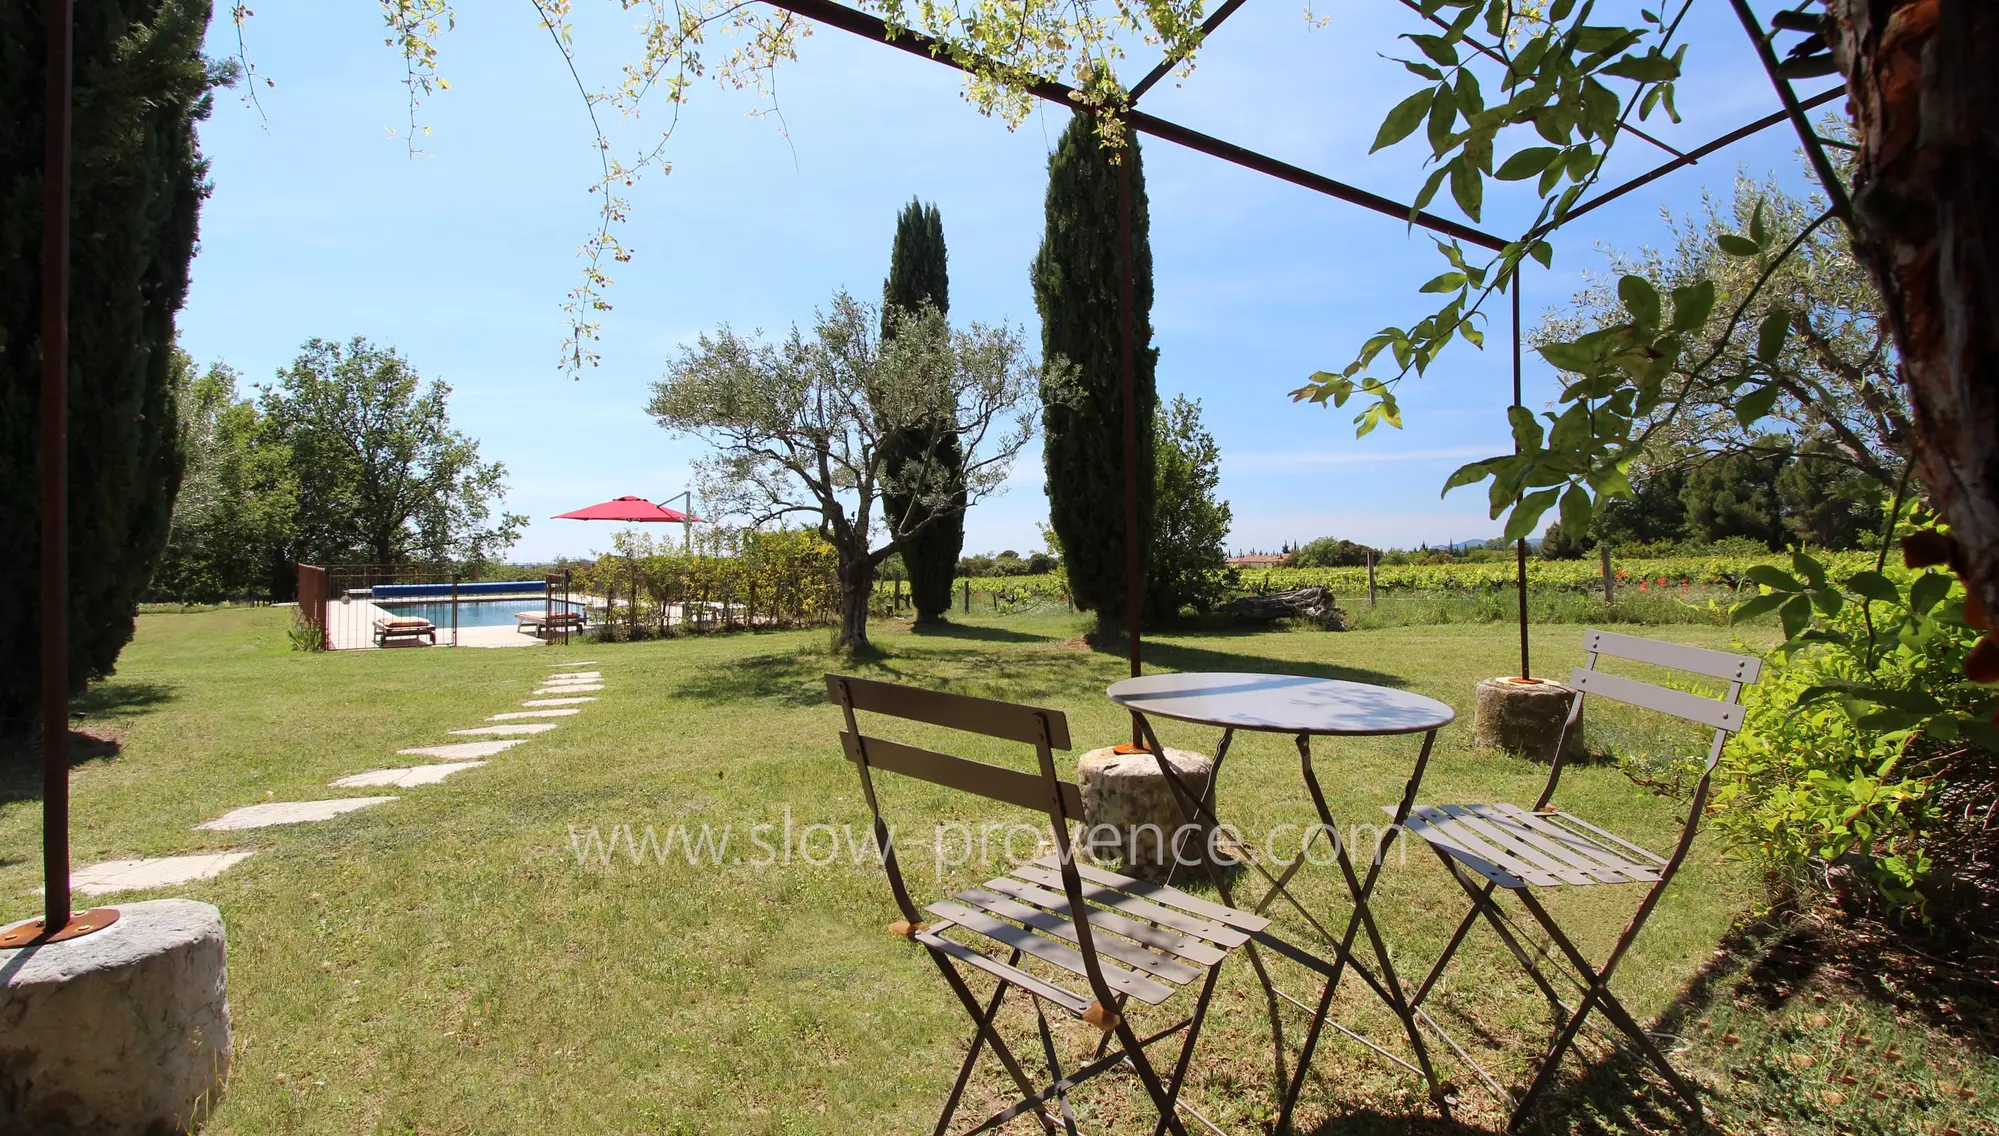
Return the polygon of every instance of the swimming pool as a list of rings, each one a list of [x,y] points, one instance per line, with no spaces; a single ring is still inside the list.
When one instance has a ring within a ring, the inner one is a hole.
[[[522,596],[508,599],[460,600],[457,606],[457,627],[481,627],[514,626],[517,613],[527,611],[540,612],[544,610],[544,600],[539,596]],[[375,601],[376,606],[396,617],[427,619],[438,628],[447,630],[453,625],[452,606],[451,602],[393,602]],[[582,602],[571,602],[570,610],[584,611]],[[554,610],[564,610],[563,602],[557,599]]]

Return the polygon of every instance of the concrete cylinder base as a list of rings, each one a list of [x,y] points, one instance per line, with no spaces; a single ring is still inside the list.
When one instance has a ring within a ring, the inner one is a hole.
[[[0,952],[0,1135],[59,1132],[90,1133],[94,1136],[146,1136],[195,1130],[222,1094],[231,1059],[223,922],[216,907],[184,899],[119,904],[120,920],[104,930],[58,944]]]
[[[1574,696],[1573,688],[1551,680],[1495,677],[1477,683],[1473,739],[1475,746],[1500,749],[1539,761],[1552,761]],[[1563,761],[1579,759],[1585,754],[1583,723],[1580,717],[1563,752]]]
[[[1086,752],[1079,761],[1078,783],[1084,809],[1083,849],[1093,858],[1117,863],[1130,875],[1153,880],[1163,879],[1173,867],[1175,848],[1188,867],[1199,864],[1206,851],[1207,828],[1188,829],[1181,799],[1165,777],[1152,753],[1119,753],[1108,747]],[[1205,794],[1213,767],[1213,759],[1200,753],[1168,748],[1165,756],[1194,795]]]

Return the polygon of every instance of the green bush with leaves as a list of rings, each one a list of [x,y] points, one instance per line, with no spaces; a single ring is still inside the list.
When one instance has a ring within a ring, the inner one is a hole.
[[[1939,759],[1971,749],[1999,750],[1992,717],[1998,696],[1964,677],[1964,662],[1980,632],[1966,622],[1964,591],[1952,574],[1931,569],[1919,573],[1877,564],[1836,581],[1820,561],[1799,551],[1789,570],[1762,564],[1748,570],[1762,593],[1735,608],[1735,619],[1776,611],[1786,633],[1762,682],[1745,691],[1745,725],[1723,756],[1713,808],[1717,829],[1777,866],[1799,871],[1855,854],[1871,865],[1876,884],[1892,903],[1919,903],[1918,884],[1930,865],[1923,843],[1927,802],[1940,786]]]

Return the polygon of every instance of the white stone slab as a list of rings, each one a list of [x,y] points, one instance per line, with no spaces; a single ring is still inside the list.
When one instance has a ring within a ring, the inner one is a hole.
[[[593,681],[601,678],[601,672],[595,671],[577,671],[575,672],[559,672],[548,675],[543,681],[550,683]]]
[[[213,877],[254,854],[250,852],[227,852],[132,860],[107,861],[75,871],[71,877],[72,890],[93,896],[125,891],[156,889]]]
[[[553,667],[576,667],[593,665],[597,665],[597,660],[577,660],[575,661],[554,663],[546,665]]]
[[[378,770],[339,778],[329,783],[334,787],[359,787],[382,786],[407,788],[436,783],[457,772],[487,764],[483,761],[464,761],[397,769]]]
[[[495,740],[459,743],[427,747],[408,748],[397,751],[399,755],[427,756],[450,761],[459,761],[493,756],[522,743],[522,739],[509,740]]]
[[[481,736],[530,735],[558,728],[556,723],[512,723],[446,731],[450,734],[460,736]]]
[[[527,718],[558,717],[579,714],[580,709],[568,709],[521,711],[508,712],[490,716],[487,721],[508,721]]]
[[[235,809],[214,820],[195,826],[195,830],[237,830],[322,821],[338,815],[397,799],[392,796],[356,797],[304,802],[276,802],[253,805]]]
[[[564,698],[543,698],[524,701],[521,705],[528,707],[545,707],[589,703],[596,701],[595,697],[566,697]]]
[[[587,693],[601,691],[605,686],[600,683],[582,683],[578,684],[555,684],[544,686],[533,691],[536,696],[556,694]]]

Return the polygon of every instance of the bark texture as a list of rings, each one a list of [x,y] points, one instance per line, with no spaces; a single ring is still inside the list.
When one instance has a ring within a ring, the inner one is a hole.
[[[1963,553],[1959,566],[1968,587],[1991,610],[1999,610],[1999,5],[1989,0],[1829,0],[1831,42],[1847,83],[1859,144],[1853,188],[1852,246],[1880,289],[1893,329],[1914,416],[1916,458]]]

